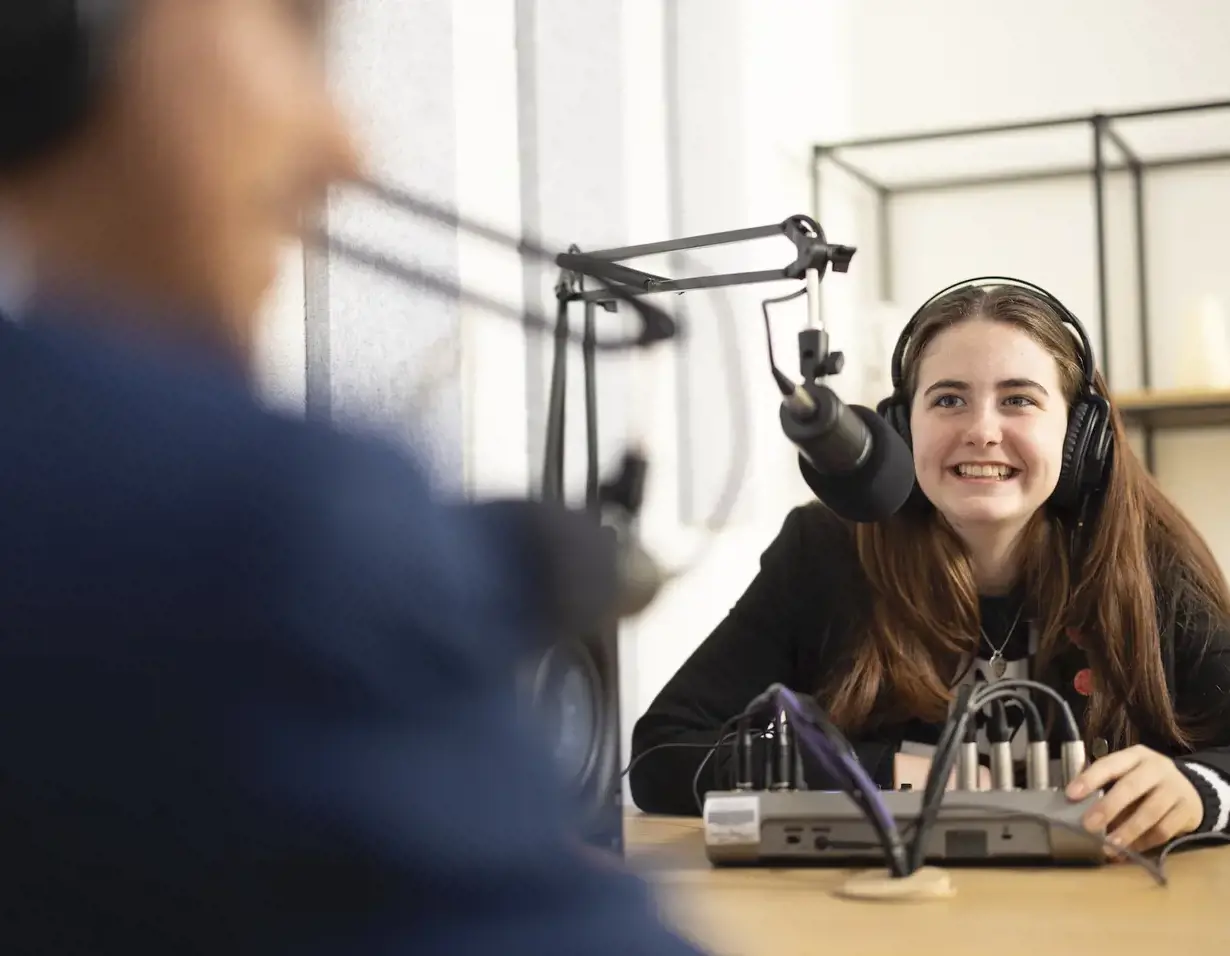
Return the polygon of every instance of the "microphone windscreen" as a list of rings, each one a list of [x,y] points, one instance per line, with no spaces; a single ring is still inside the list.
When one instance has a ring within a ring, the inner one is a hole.
[[[629,537],[620,544],[618,556],[619,578],[618,598],[615,604],[616,613],[621,618],[637,616],[654,601],[670,576],[635,537]]]
[[[592,514],[556,503],[536,500],[508,499],[485,502],[475,507],[485,516],[492,540],[507,549],[503,556],[508,567],[517,568],[522,600],[553,635],[585,635],[607,625],[612,619],[636,616],[654,600],[669,576],[633,534],[621,541],[614,528],[600,524]]]
[[[806,482],[819,500],[838,516],[857,522],[873,522],[885,519],[899,511],[911,494],[915,481],[912,452],[902,437],[875,410],[859,405],[849,405],[871,432],[871,449],[866,460],[855,470],[842,474],[820,474],[803,456],[799,457],[800,470]]]

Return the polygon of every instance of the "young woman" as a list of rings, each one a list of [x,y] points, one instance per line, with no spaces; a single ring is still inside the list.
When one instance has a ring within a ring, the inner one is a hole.
[[[795,509],[762,558],[760,572],[726,618],[664,688],[633,731],[633,800],[646,812],[696,814],[694,790],[729,786],[729,756],[709,756],[703,747],[654,747],[666,743],[713,743],[724,724],[774,681],[812,695],[854,743],[861,761],[880,787],[921,786],[956,688],[964,682],[1028,676],[1054,686],[1072,706],[1094,761],[1067,790],[1074,799],[1102,787],[1107,793],[1088,813],[1085,824],[1134,849],[1150,848],[1189,831],[1226,829],[1230,818],[1230,596],[1209,548],[1134,457],[1076,319],[1043,289],[1017,284],[969,285],[945,292],[920,309],[899,343],[895,395],[881,408],[912,446],[918,485],[908,505],[889,521],[850,525],[817,503]],[[820,767],[804,760],[809,787],[829,786]],[[1023,752],[1024,733],[1012,735],[1014,752]]]

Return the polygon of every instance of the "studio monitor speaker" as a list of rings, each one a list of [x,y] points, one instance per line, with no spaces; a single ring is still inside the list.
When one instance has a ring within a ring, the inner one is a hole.
[[[523,696],[533,720],[546,734],[557,768],[581,809],[582,837],[587,844],[619,854],[623,852],[623,811],[621,771],[621,736],[618,622],[614,621],[590,634],[565,635],[534,655],[523,670]]]

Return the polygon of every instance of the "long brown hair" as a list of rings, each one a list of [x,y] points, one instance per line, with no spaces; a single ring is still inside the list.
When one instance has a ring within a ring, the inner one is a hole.
[[[1230,620],[1230,599],[1224,578],[1203,538],[1163,493],[1130,448],[1121,418],[1112,405],[1114,452],[1100,505],[1077,553],[1080,567],[1073,567],[1073,521],[1045,506],[1030,519],[1019,541],[1021,579],[1038,624],[1037,672],[1042,675],[1069,643],[1068,628],[1077,629],[1093,675],[1086,734],[1125,746],[1140,740],[1141,733],[1186,749],[1202,738],[1204,724],[1199,715],[1177,714],[1168,690],[1163,662],[1162,628],[1171,629],[1177,617]],[[849,732],[868,729],[874,712],[885,721],[918,718],[938,723],[945,718],[960,665],[978,650],[979,598],[967,549],[936,509],[923,499],[886,521],[853,527],[859,558],[870,587],[865,639],[854,648],[850,667],[823,693],[834,721]],[[1028,333],[1055,357],[1069,408],[1080,393],[1084,381],[1076,339],[1044,299],[1017,286],[969,287],[942,298],[927,309],[912,335],[903,363],[904,393],[912,398],[918,386],[918,358],[939,332],[975,318],[1005,323]],[[1096,389],[1106,396],[1105,382],[1097,375]]]

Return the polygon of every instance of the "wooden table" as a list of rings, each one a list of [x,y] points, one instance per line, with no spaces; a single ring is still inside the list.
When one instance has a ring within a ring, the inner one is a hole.
[[[956,897],[924,903],[896,904],[843,901],[830,893],[851,871],[823,868],[777,869],[713,868],[705,858],[700,819],[651,817],[633,813],[627,819],[628,864],[656,887],[666,921],[710,952],[726,956],[855,956],[880,952],[897,956],[1044,956],[1078,954],[1213,956],[1230,955],[1230,845],[1211,845],[1167,858],[1168,887],[1160,887],[1139,867],[1122,863],[1087,869],[954,869]]]

